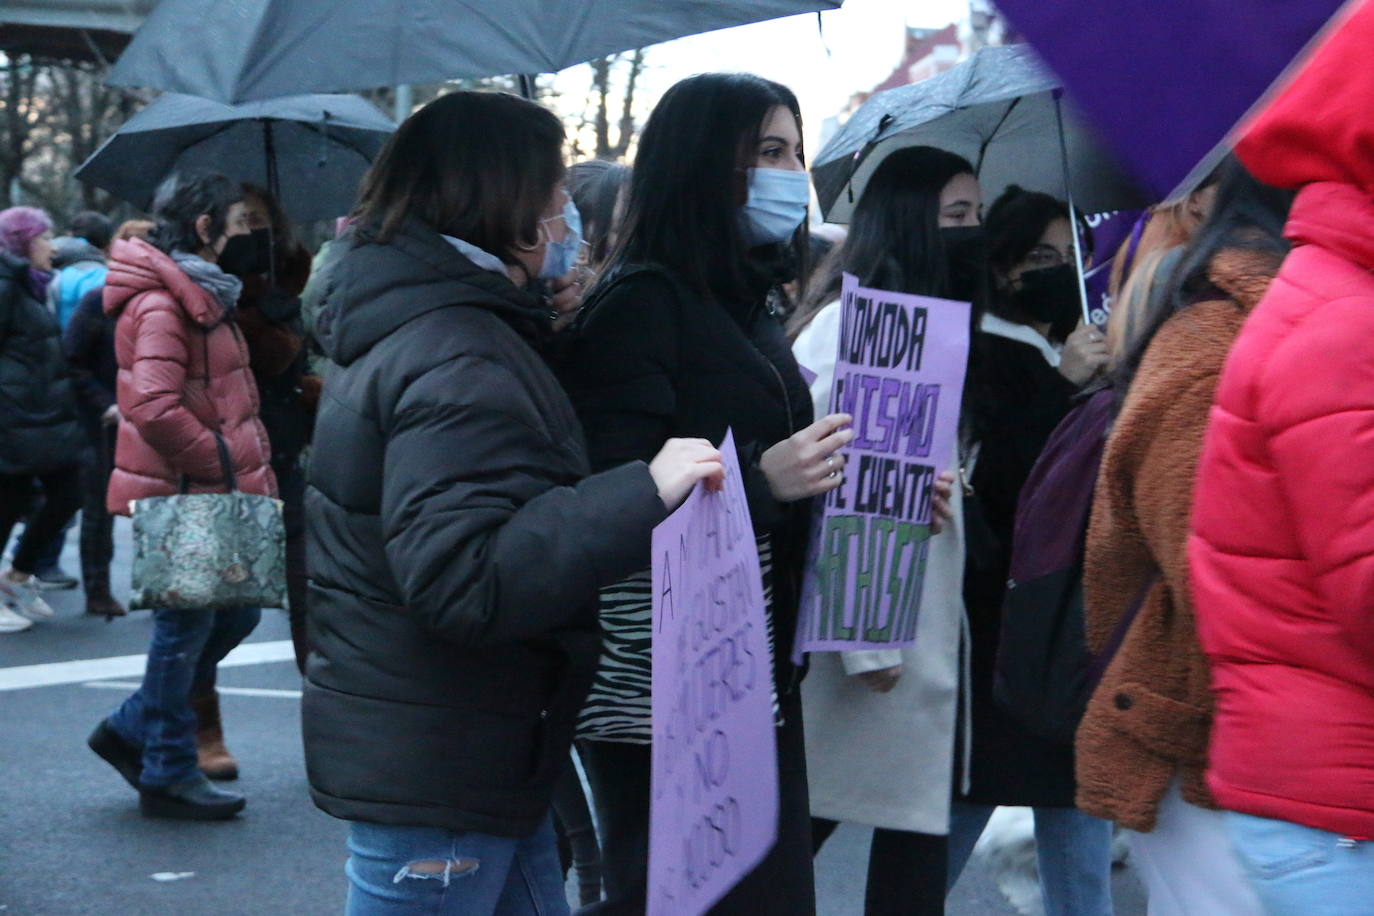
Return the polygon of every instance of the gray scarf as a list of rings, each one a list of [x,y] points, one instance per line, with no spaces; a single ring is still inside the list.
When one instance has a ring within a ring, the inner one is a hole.
[[[216,265],[197,256],[177,249],[171,253],[172,259],[183,272],[217,300],[228,314],[232,313],[235,309],[242,290],[242,281],[237,277],[227,274]]]

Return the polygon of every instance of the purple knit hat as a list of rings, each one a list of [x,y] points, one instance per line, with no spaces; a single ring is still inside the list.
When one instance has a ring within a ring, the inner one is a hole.
[[[17,206],[0,211],[0,249],[13,256],[28,261],[30,245],[33,239],[52,229],[52,221],[42,209],[24,206]]]

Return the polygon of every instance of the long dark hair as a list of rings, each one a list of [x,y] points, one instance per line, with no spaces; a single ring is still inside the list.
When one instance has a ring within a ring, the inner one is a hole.
[[[732,305],[751,305],[759,296],[760,270],[758,261],[752,260],[738,221],[747,188],[747,168],[753,164],[764,120],[775,107],[783,106],[793,114],[800,134],[801,118],[797,98],[787,87],[751,74],[711,73],[685,78],[670,89],[654,109],[639,140],[626,215],[606,273],[613,274],[618,266],[635,263],[657,263],[674,271],[682,282],[701,296]],[[802,223],[792,242],[797,264],[806,264],[806,225]]]
[[[208,172],[173,174],[158,187],[153,206],[153,213],[156,224],[148,239],[154,246],[169,254],[175,250],[198,254],[206,245],[196,230],[196,221],[202,214],[210,217],[208,233],[212,242],[224,233],[230,208],[244,199],[243,186],[220,173]]]
[[[1205,297],[1212,285],[1208,274],[1214,258],[1225,249],[1238,249],[1269,254],[1280,260],[1290,247],[1282,235],[1295,192],[1261,183],[1232,154],[1221,166],[1216,200],[1211,214],[1184,249],[1181,260],[1169,278],[1168,295],[1152,300],[1134,327],[1128,330],[1124,354],[1112,375],[1120,406],[1154,336],[1169,318]]]
[[[574,164],[568,170],[568,188],[581,217],[583,236],[589,247],[589,263],[594,268],[600,268],[610,253],[610,240],[615,229],[616,209],[622,190],[628,186],[632,173],[630,166],[605,160],[589,160]]]
[[[1050,224],[1059,219],[1070,220],[1070,212],[1066,203],[1048,194],[1027,190],[1011,184],[988,209],[984,222],[988,238],[988,259],[992,282],[988,311],[1008,321],[1018,324],[1029,324],[1031,319],[1025,315],[1017,304],[1008,278],[1011,271],[1029,256]],[[1094,248],[1093,234],[1081,216],[1078,229],[1080,243],[1085,260],[1092,256]]]
[[[410,116],[391,137],[365,177],[354,216],[361,242],[387,242],[406,219],[415,217],[441,233],[461,239],[511,263],[515,248],[538,243],[538,224],[565,171],[562,156],[564,128],[555,114],[530,101],[500,92],[456,91],[434,100]]]
[[[920,146],[898,149],[886,157],[873,172],[854,210],[846,241],[827,256],[812,279],[812,288],[789,324],[789,333],[795,338],[824,306],[839,296],[843,273],[855,274],[863,285],[904,293],[934,296],[950,296],[948,256],[939,229],[940,194],[951,179],[962,174],[974,175],[973,166],[964,158],[934,147]]]

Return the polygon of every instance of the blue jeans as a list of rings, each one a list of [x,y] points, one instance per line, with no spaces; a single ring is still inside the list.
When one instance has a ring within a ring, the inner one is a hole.
[[[1236,854],[1266,912],[1273,916],[1367,916],[1374,913],[1374,842],[1346,839],[1337,834],[1289,822],[1230,812],[1226,814],[1227,829]]]
[[[1036,847],[1041,890],[1046,916],[1110,916],[1113,912],[1111,893],[1112,824],[1072,808],[1043,807],[1034,809]],[[955,801],[952,808],[947,889],[953,888],[995,808]]]
[[[565,916],[568,912],[555,836],[549,817],[531,836],[516,839],[473,832],[456,832],[440,828],[386,825],[357,821],[350,824],[348,844],[351,853],[345,868],[350,884],[345,916],[407,916],[418,913],[453,916]]]
[[[108,719],[110,725],[123,739],[143,749],[141,784],[148,787],[166,787],[190,780],[198,772],[195,736],[197,720],[189,702],[195,686],[213,686],[216,665],[256,627],[261,615],[259,607],[217,611],[154,610],[154,628],[142,685]]]

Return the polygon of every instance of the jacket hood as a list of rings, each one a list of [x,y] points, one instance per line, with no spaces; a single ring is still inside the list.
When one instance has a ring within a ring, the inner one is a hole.
[[[1276,98],[1249,123],[1236,147],[1237,156],[1258,179],[1277,187],[1296,188],[1318,181],[1343,182],[1374,192],[1374,108],[1374,67],[1369,66],[1370,49],[1374,44],[1374,3],[1363,3],[1330,33]]]
[[[214,297],[183,272],[168,255],[142,239],[117,240],[112,246],[104,297],[104,311],[112,317],[116,316],[133,297],[144,292],[161,289],[170,294],[191,320],[204,327],[213,327],[225,318],[225,310]]]
[[[1209,266],[1208,276],[1211,283],[1228,295],[1246,312],[1252,310],[1263,297],[1282,264],[1283,256],[1277,252],[1240,248],[1229,248],[1221,251],[1214,256]]]
[[[93,262],[101,264],[105,263],[105,253],[84,238],[70,237],[64,237],[53,240],[54,249],[52,260],[54,270],[59,270],[80,262]]]
[[[479,307],[496,313],[526,337],[536,341],[547,334],[548,321],[539,300],[496,273],[477,267],[431,228],[416,220],[409,220],[385,243],[361,241],[353,234],[332,247],[321,268],[324,289],[318,335],[325,352],[339,365],[349,365],[402,325],[433,310],[460,305]]]

